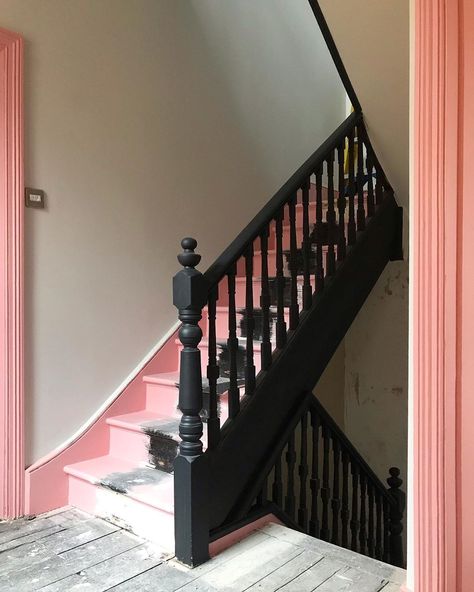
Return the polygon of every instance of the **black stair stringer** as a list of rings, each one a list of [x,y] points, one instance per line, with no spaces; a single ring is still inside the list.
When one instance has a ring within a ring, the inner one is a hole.
[[[238,514],[239,500],[245,497],[246,490],[258,479],[267,456],[278,434],[284,431],[286,422],[302,394],[313,389],[386,265],[391,260],[400,241],[400,210],[392,194],[385,193],[383,201],[367,224],[366,230],[358,235],[356,244],[349,250],[347,256],[332,278],[327,278],[325,286],[315,299],[311,309],[302,314],[298,328],[290,335],[286,347],[277,354],[269,371],[260,375],[254,395],[246,400],[241,412],[228,427],[224,426],[220,443],[215,449],[206,452],[210,466],[212,487],[210,504],[211,530],[221,527],[229,518]]]

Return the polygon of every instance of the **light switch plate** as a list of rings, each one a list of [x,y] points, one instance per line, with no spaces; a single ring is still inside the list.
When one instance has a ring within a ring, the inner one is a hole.
[[[44,209],[45,205],[45,192],[42,190],[30,188],[26,187],[25,190],[25,203],[26,207],[36,208],[40,209]]]

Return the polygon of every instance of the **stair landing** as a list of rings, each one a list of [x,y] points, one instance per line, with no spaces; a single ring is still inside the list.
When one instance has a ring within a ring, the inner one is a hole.
[[[247,538],[228,548],[203,565],[192,570],[177,564],[175,560],[158,548],[114,525],[78,511],[65,509],[29,520],[0,524],[0,592],[9,592],[41,590],[52,592],[83,590],[129,592],[173,591],[194,592],[224,591],[231,592],[256,591],[280,592],[399,592],[406,577],[405,571],[291,530],[278,524],[270,524],[251,533]]]

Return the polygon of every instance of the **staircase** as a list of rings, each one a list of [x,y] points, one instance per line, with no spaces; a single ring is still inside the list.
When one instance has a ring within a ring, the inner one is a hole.
[[[286,183],[204,274],[196,269],[200,260],[195,239],[183,238],[179,261],[183,268],[173,279],[173,295],[182,327],[155,357],[167,358],[162,372],[145,374],[140,388],[135,388],[125,413],[106,414],[97,453],[65,466],[69,503],[89,512],[102,515],[175,552],[179,560],[193,567],[209,559],[209,544],[267,515],[294,529],[375,558],[403,567],[402,528],[404,501],[398,469],[392,466],[386,488],[311,392],[387,263],[401,257],[402,212],[396,203],[392,189],[372,147],[358,101],[316,1],[309,0],[355,110]]]
[[[168,551],[174,551],[174,493],[173,464],[178,452],[179,437],[178,428],[181,415],[178,409],[181,343],[176,336],[171,339],[174,345],[175,371],[144,375],[143,382],[142,408],[120,415],[106,418],[108,454],[64,466],[64,470],[68,476],[69,503],[84,510],[110,519],[159,544]],[[202,373],[205,377],[210,344],[214,347],[221,373],[214,386],[206,377],[202,381],[204,405],[200,415],[205,423],[209,419],[211,394],[217,398],[219,420],[223,425],[229,416],[229,386],[237,389],[239,401],[245,392],[245,363],[249,321],[246,305],[246,288],[245,265],[238,265],[235,277],[235,301],[232,305],[236,339],[235,347],[228,344],[229,305],[216,306],[214,323],[209,318],[207,309],[203,310],[205,321],[201,322],[203,338],[200,344],[202,355]],[[253,260],[260,269],[264,257],[268,268],[269,300],[268,310],[264,314],[261,308],[252,308],[252,348],[255,355],[255,371],[257,375],[261,368],[262,338],[267,328],[269,352],[276,347],[277,294],[276,252],[275,248],[266,252],[256,251]],[[298,293],[300,302],[303,284],[303,256],[300,248],[296,265]],[[295,226],[298,237],[302,240],[303,230],[303,209],[299,204],[295,209]],[[308,214],[315,221],[316,188],[311,186],[308,192]],[[284,321],[288,324],[291,296],[288,283],[284,290]],[[282,245],[289,245],[291,230],[289,220],[283,220]],[[283,254],[285,278],[290,276],[290,251],[286,250]],[[252,280],[255,302],[261,290],[261,279],[256,276]],[[311,262],[315,256],[315,244],[313,240]],[[323,200],[327,208],[327,190]],[[204,436],[204,448],[208,447]]]

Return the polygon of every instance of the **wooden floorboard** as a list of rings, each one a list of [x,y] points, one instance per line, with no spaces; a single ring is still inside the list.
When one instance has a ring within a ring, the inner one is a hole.
[[[314,566],[323,559],[322,555],[311,551],[303,550],[303,552],[264,577],[247,589],[251,592],[273,592],[291,582],[298,576]]]
[[[345,567],[339,570],[324,582],[316,588],[316,592],[377,592],[385,586],[386,581],[378,576],[373,575],[351,567]]]
[[[400,585],[398,584],[393,583],[389,582],[381,589],[381,592],[400,592]]]
[[[279,524],[268,524],[262,531],[269,535],[291,543],[306,549],[321,553],[326,558],[340,562],[347,566],[354,567],[381,577],[382,579],[402,585],[406,579],[406,571],[404,570],[370,558],[309,536],[303,533],[289,529]]]
[[[134,578],[138,575],[148,571],[162,563],[164,558],[162,554],[155,552],[149,545],[143,544],[83,570],[79,573],[74,574],[41,588],[42,592],[59,592],[73,590],[86,590],[90,592],[104,592],[127,580]]]
[[[11,523],[0,523],[0,592],[211,592],[398,592],[405,579],[404,571],[313,538],[279,525],[267,525],[197,568],[191,570],[181,565],[157,548],[117,526],[74,509],[65,508],[31,520],[22,520]]]

